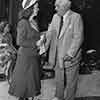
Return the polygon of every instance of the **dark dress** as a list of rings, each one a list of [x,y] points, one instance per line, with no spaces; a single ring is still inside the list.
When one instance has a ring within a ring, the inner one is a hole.
[[[17,97],[33,97],[39,94],[40,94],[41,85],[40,78],[40,58],[39,58],[37,49],[36,45],[36,41],[39,40],[40,36],[40,33],[36,31],[36,30],[32,28],[28,20],[24,19],[21,19],[18,24],[17,31],[17,43],[20,47],[18,51],[18,54],[16,63],[14,71],[11,82],[8,93]]]

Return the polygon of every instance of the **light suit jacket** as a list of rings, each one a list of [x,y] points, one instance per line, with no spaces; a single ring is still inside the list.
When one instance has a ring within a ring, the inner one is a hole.
[[[83,26],[81,16],[77,13],[74,12],[70,10],[67,17],[66,18],[65,22],[63,24],[62,29],[60,33],[59,37],[58,37],[60,25],[61,18],[56,14],[54,15],[51,23],[48,29],[48,31],[46,35],[47,40],[46,45],[46,49],[50,48],[49,55],[49,63],[54,66],[56,61],[56,57],[59,57],[57,58],[60,66],[62,66],[63,58],[67,55],[72,56],[73,58],[71,62],[65,61],[65,67],[68,67],[73,65],[74,64],[78,63],[80,58],[81,52],[81,46],[83,39]],[[57,56],[56,54],[57,52]]]

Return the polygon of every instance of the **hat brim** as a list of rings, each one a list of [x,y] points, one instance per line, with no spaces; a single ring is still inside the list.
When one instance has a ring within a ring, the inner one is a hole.
[[[33,0],[29,1],[27,0],[23,0],[22,5],[23,9],[27,9],[36,3],[37,0]],[[29,3],[28,4],[28,2],[29,2]]]

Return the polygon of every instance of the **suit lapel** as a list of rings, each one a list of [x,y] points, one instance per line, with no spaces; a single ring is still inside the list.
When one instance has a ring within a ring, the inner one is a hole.
[[[70,25],[71,21],[70,18],[70,14],[71,16],[72,12],[71,10],[68,14],[68,16],[67,16],[62,28],[61,33],[60,31],[59,40],[64,34],[65,30],[67,30]]]

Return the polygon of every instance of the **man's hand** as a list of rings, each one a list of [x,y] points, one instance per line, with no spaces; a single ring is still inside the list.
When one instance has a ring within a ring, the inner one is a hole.
[[[41,35],[40,38],[41,39],[36,42],[36,45],[40,47],[41,46],[45,43],[46,39],[45,35]]]
[[[66,61],[71,61],[72,59],[72,57],[68,55],[66,55],[63,60]]]

